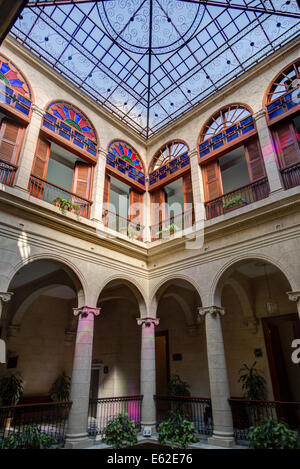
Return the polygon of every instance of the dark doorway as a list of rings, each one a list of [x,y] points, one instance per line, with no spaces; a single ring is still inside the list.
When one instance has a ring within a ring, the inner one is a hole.
[[[167,395],[167,386],[170,379],[169,353],[168,331],[156,332],[155,350],[156,354],[156,395]]]

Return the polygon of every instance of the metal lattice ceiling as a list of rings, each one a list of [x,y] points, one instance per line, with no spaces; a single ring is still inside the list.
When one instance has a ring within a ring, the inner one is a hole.
[[[224,0],[108,0],[92,1],[84,0],[29,1],[21,16],[10,31],[14,37],[95,100],[143,136],[148,138],[185,113],[281,46],[297,36],[299,32],[300,15],[296,0],[235,0],[231,2]]]

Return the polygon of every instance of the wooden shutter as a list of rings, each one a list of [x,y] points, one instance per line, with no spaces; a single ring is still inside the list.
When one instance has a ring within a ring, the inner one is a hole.
[[[50,155],[50,151],[51,145],[49,141],[42,137],[39,137],[35,154],[32,170],[32,174],[35,176],[44,180],[46,179],[47,172],[49,159]]]
[[[204,166],[203,167],[204,178],[205,184],[205,193],[206,201],[212,200],[222,195],[222,186],[220,170],[218,160],[216,160]]]
[[[281,168],[283,169],[294,164],[298,163],[300,160],[300,152],[299,143],[296,132],[294,126],[292,122],[285,122],[280,125],[274,132],[275,140]]]
[[[110,199],[110,185],[111,179],[109,175],[107,173],[105,176],[104,188],[103,207],[103,214],[102,214],[104,226],[106,226],[107,227],[109,223],[109,215],[108,211]]]
[[[191,173],[187,172],[183,177],[182,181],[183,183],[184,207],[184,228],[187,228],[193,225],[193,193],[192,184]]]
[[[92,177],[92,173],[93,167],[90,165],[77,161],[75,165],[74,171],[73,182],[73,187],[72,191],[79,197],[90,200],[91,192]]]
[[[130,189],[129,198],[129,219],[134,221],[136,224],[143,225],[143,194],[135,191],[136,190]]]
[[[151,200],[150,198],[151,206],[151,225],[155,225],[161,223],[161,221],[165,219],[165,214],[163,209],[161,205],[165,203],[165,194],[163,190],[164,189],[158,189],[153,192],[151,192]],[[159,207],[161,207],[162,208],[160,211]]]
[[[19,124],[9,119],[4,118],[1,124],[0,137],[0,160],[16,165],[17,165],[19,155],[24,133],[25,128]]]
[[[259,143],[257,139],[255,139],[245,145],[246,157],[248,168],[250,180],[252,182],[262,179],[266,175],[265,171],[265,167]]]

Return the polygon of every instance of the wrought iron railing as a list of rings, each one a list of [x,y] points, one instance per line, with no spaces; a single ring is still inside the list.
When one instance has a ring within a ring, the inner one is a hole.
[[[250,427],[259,425],[262,422],[268,417],[272,417],[280,421],[287,423],[290,428],[297,430],[300,437],[300,402],[263,401],[257,401],[231,398],[229,401],[231,407],[233,420],[234,430],[236,440],[245,441],[246,442]]]
[[[72,402],[54,402],[52,403],[32,404],[28,404],[12,406],[0,407],[0,440],[1,440],[11,435],[22,431],[26,425],[37,424],[41,431],[54,437],[58,444],[62,444],[65,439],[68,417]]]
[[[142,241],[143,241],[144,237],[144,226],[140,224],[134,222],[128,218],[124,217],[118,213],[108,210],[103,210],[103,222],[105,226],[117,232],[125,235],[132,239],[136,239]]]
[[[156,403],[157,415],[157,425],[158,425],[167,418],[169,412],[179,410],[183,414],[184,414],[193,422],[196,429],[199,434],[208,436],[212,434],[213,430],[213,422],[211,402],[211,398],[172,396],[162,396],[156,395],[154,398]]]
[[[10,163],[5,162],[5,161],[0,159],[0,183],[5,185],[12,186],[13,184],[17,168],[18,167]]]
[[[92,202],[77,195],[50,182],[37,177],[32,175],[30,178],[29,187],[29,191],[31,195],[35,197],[43,200],[52,204],[54,204],[57,198],[67,199],[70,203],[76,207],[70,209],[82,217],[89,218],[90,214],[90,210]]]
[[[206,218],[209,219],[214,218],[223,214],[268,197],[270,192],[269,185],[267,178],[264,178],[260,180],[244,186],[205,203],[206,214]]]
[[[180,213],[160,222],[160,223],[155,224],[150,227],[151,240],[154,241],[161,239],[167,239],[176,233],[182,232],[185,229],[192,227],[194,223],[194,213],[193,209],[191,209]]]
[[[285,189],[289,189],[297,186],[300,185],[300,163],[299,163],[286,168],[281,170],[281,173],[284,186]]]
[[[94,399],[90,399],[89,405],[88,428],[88,432],[89,436],[95,436],[102,433],[103,430],[109,421],[113,420],[120,414],[128,414],[129,419],[135,422],[136,428],[140,430],[141,424],[141,407],[143,396],[141,395],[137,395],[135,396],[113,397]]]

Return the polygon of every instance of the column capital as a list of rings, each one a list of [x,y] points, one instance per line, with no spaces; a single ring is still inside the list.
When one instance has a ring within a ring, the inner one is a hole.
[[[190,151],[189,154],[190,160],[196,158],[198,156],[198,152],[197,149],[194,149]]]
[[[257,121],[263,118],[265,118],[266,114],[266,110],[263,108],[261,109],[257,112],[253,114],[253,117],[255,121]]]
[[[101,309],[101,308],[84,306],[80,308],[73,308],[73,310],[74,316],[78,316],[81,315],[82,317],[86,317],[90,314],[94,314],[94,316],[99,316]]]
[[[0,320],[1,318],[3,308],[3,304],[9,302],[14,293],[12,292],[0,292]]]
[[[139,325],[145,325],[145,327],[150,327],[151,325],[158,326],[160,321],[159,318],[136,318],[138,326]]]
[[[36,115],[36,116],[43,117],[45,116],[46,111],[42,109],[35,104],[33,104],[32,107],[32,113]]]
[[[212,315],[210,316],[216,316],[218,313],[221,317],[222,316],[225,314],[225,309],[221,307],[215,306],[209,306],[207,307],[200,307],[198,308],[198,312],[200,316],[205,316],[208,314]]]
[[[296,291],[294,292],[286,292],[287,296],[288,294],[288,299],[291,301],[298,302],[300,299],[300,291]]]

